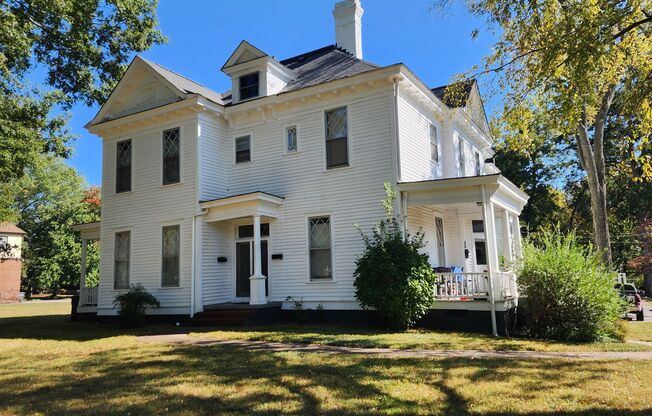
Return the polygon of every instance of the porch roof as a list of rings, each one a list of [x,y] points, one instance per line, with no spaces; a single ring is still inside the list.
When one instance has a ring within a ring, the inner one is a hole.
[[[481,202],[483,198],[483,189],[493,203],[516,214],[520,214],[529,197],[528,195],[501,174],[494,174],[466,177],[450,178],[411,182],[399,182],[397,187],[400,192],[407,193],[408,206],[437,205],[445,205],[474,202]]]
[[[100,233],[101,221],[96,222],[87,223],[79,224],[75,224],[71,226],[72,230],[79,232],[82,239],[91,240],[100,240]]]
[[[276,195],[260,191],[236,195],[205,201],[200,201],[200,207],[207,210],[207,214],[205,220],[209,222],[228,220],[258,215],[273,218],[278,217],[278,208],[283,204],[284,198]]]

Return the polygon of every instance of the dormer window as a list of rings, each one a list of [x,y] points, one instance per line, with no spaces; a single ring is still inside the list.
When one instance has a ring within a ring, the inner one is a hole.
[[[259,72],[255,72],[250,74],[244,75],[239,78],[239,96],[240,100],[244,100],[257,97],[259,96]]]

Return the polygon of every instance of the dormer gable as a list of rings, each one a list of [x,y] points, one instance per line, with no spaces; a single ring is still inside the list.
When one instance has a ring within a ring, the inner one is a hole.
[[[232,79],[232,104],[253,99],[277,94],[291,81],[296,79],[296,74],[291,70],[283,65],[273,57],[245,41],[242,41],[223,66],[222,71]]]

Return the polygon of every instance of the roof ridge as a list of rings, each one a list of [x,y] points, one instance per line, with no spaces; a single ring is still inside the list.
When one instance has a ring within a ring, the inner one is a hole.
[[[214,90],[213,89],[193,80],[184,75],[179,73],[164,66],[158,63],[139,56],[142,60],[151,65],[157,66],[164,70],[165,70],[174,74],[178,76],[203,88],[205,88],[221,96],[222,94]]]

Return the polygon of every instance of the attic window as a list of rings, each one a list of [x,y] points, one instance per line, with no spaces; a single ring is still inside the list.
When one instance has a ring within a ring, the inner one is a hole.
[[[239,96],[240,100],[245,100],[250,98],[259,97],[259,73],[255,72],[250,74],[244,75],[239,78]]]

